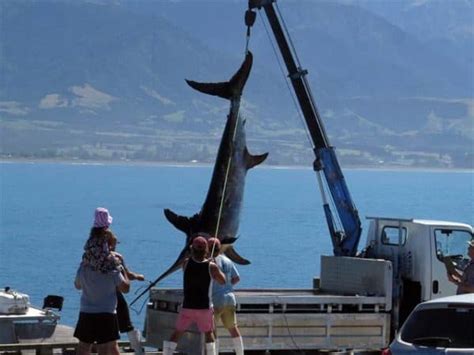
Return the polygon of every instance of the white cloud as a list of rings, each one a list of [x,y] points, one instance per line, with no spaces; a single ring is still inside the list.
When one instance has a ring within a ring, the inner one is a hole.
[[[184,110],[181,110],[179,111],[165,115],[163,117],[164,120],[170,122],[184,122],[185,112]]]
[[[49,109],[61,107],[67,107],[68,103],[67,99],[61,98],[60,94],[49,94],[42,98],[39,104],[39,108],[44,109]]]
[[[74,86],[68,89],[77,97],[72,100],[72,106],[78,106],[93,109],[99,108],[100,109],[110,109],[110,103],[118,99],[106,93],[100,91],[94,88],[90,85],[86,83],[82,86]]]
[[[142,86],[141,89],[148,95],[156,99],[162,103],[164,105],[175,105],[175,103],[171,100],[167,98],[160,95],[159,93],[152,89]]]
[[[333,110],[332,109],[328,109],[323,113],[323,117],[329,119],[333,118],[334,116],[335,118],[335,114]]]
[[[429,2],[431,0],[414,0],[412,4],[412,6],[414,6],[415,7],[424,5],[424,4]]]
[[[15,101],[3,101],[1,102],[0,103],[0,112],[4,112],[13,115],[22,116],[28,114],[30,110],[29,109],[28,107],[24,106],[20,103]]]
[[[423,101],[429,101],[447,103],[453,103],[464,104],[466,107],[467,111],[467,115],[470,119],[474,118],[474,99],[470,98],[451,98],[451,99],[432,97],[413,97],[411,98],[404,98],[407,100],[413,99]]]
[[[86,3],[90,3],[96,5],[104,6],[113,5],[117,6],[121,4],[120,0],[85,0]]]
[[[470,118],[474,118],[474,99],[467,99],[463,102],[466,104],[468,111],[468,115]]]
[[[430,112],[427,117],[427,121],[424,128],[424,131],[430,133],[434,133],[434,134],[443,132],[443,119],[435,114],[434,112]]]

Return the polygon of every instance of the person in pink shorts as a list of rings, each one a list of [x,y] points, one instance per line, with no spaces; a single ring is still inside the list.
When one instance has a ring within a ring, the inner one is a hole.
[[[193,239],[191,246],[191,256],[184,264],[183,268],[184,272],[183,281],[184,300],[176,322],[175,330],[171,336],[169,341],[164,341],[163,346],[163,355],[172,355],[176,348],[179,339],[192,323],[196,323],[199,331],[205,333],[206,349],[208,355],[216,355],[215,339],[213,332],[214,327],[212,303],[211,300],[212,281],[225,284],[225,276],[219,269],[215,263],[206,258],[208,253],[208,245],[206,240],[203,236],[198,236]]]

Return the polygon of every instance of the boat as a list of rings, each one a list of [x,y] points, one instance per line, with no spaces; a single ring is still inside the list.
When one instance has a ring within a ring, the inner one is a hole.
[[[0,293],[0,352],[5,350],[6,343],[14,348],[14,344],[63,343],[77,343],[77,339],[73,337],[74,328],[59,324],[60,317],[63,301],[63,297],[54,295],[49,295],[44,298],[44,302],[41,308],[31,305],[29,295],[19,292],[6,286]]]

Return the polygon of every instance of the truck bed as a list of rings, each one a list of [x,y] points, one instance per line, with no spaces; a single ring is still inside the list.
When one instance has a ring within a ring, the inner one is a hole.
[[[351,349],[377,349],[388,345],[390,328],[391,292],[391,266],[389,262],[383,261],[336,257],[322,257],[322,263],[320,287],[312,289],[242,289],[236,290],[238,324],[244,340],[244,345],[246,350]],[[146,330],[147,345],[161,348],[163,340],[167,340],[173,330],[183,295],[181,289],[163,289],[153,288],[150,293],[150,300],[147,311]],[[191,354],[198,354],[203,341],[196,328],[191,328],[180,341],[178,349]],[[218,323],[217,330],[221,351],[232,351],[232,343],[227,331]],[[352,270],[344,276],[338,275],[340,267]]]

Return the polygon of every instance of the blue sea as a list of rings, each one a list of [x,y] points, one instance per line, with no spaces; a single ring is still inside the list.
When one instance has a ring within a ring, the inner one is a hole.
[[[124,255],[130,269],[145,274],[147,280],[153,280],[171,264],[183,247],[184,236],[165,220],[162,209],[169,208],[179,214],[190,216],[199,211],[207,192],[213,167],[188,167],[149,165],[119,165],[52,163],[20,163],[2,162],[0,166],[0,287],[8,286],[30,295],[32,303],[41,306],[43,298],[50,293],[65,296],[61,322],[73,326],[77,319],[80,293],[73,288],[73,280],[92,221],[94,209],[99,206],[107,207],[114,218],[113,229],[121,242],[117,249]],[[319,273],[319,259],[321,254],[331,254],[331,248],[315,174],[311,169],[282,169],[259,167],[248,172],[239,236],[234,248],[242,255],[252,261],[252,265],[239,267],[242,280],[239,287],[307,288],[312,286],[312,278]],[[364,216],[387,216],[394,217],[450,220],[474,224],[474,172],[346,170],[345,177],[363,223],[363,236],[368,227]],[[181,275],[179,271],[161,283],[162,287],[181,287]],[[139,314],[131,312],[136,326],[143,327],[144,311]],[[134,282],[132,291],[127,295],[129,302],[145,283]],[[359,248],[365,245],[364,235]]]

